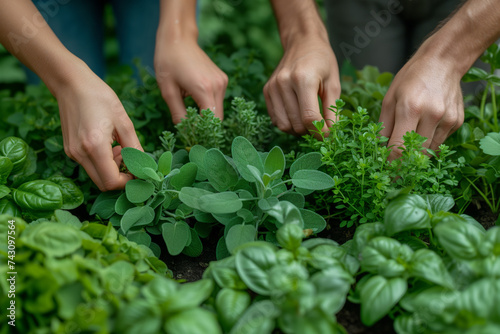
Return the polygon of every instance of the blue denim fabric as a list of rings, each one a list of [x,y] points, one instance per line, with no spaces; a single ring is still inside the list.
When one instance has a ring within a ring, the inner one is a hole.
[[[64,45],[73,53],[80,58],[98,75],[102,78],[106,73],[104,50],[104,24],[103,17],[105,0],[32,0],[45,18],[52,29]],[[134,67],[133,60],[139,58],[142,65],[146,67],[150,73],[155,73],[153,64],[156,32],[159,20],[159,6],[160,0],[110,0],[116,20],[116,29],[120,52],[120,62]],[[39,83],[39,78],[32,72],[27,70],[28,83]]]

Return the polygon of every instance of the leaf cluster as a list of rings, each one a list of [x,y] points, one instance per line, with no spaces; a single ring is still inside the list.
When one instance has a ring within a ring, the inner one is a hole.
[[[332,240],[316,238],[302,242],[304,235],[302,228],[293,222],[287,222],[277,230],[277,237],[280,249],[273,244],[261,241],[247,244],[239,248],[232,256],[221,261],[212,262],[204,274],[204,278],[212,279],[216,286],[211,302],[217,313],[218,319],[225,333],[257,333],[261,334],[272,333],[279,329],[284,333],[345,333],[344,328],[336,322],[335,314],[342,309],[351,285],[354,281],[352,275],[358,270],[359,262],[347,254],[346,250]]]
[[[453,153],[446,144],[439,147],[439,153],[422,147],[426,139],[413,131],[403,136],[404,144],[400,148],[403,156],[391,162],[387,160],[391,149],[386,146],[388,139],[380,135],[384,124],[370,122],[367,110],[360,107],[348,117],[341,113],[345,103],[338,99],[336,106],[331,107],[339,119],[330,127],[328,134],[321,132],[324,122],[316,122],[317,133],[321,137],[321,141],[311,135],[305,136],[306,142],[304,146],[321,153],[324,170],[335,179],[335,187],[327,194],[316,195],[317,210],[327,210],[327,217],[337,217],[341,221],[340,226],[351,226],[380,219],[386,206],[385,199],[392,191],[409,187],[414,193],[427,194],[425,193],[446,194],[458,183],[454,174],[462,164],[462,159],[453,160],[451,157]]]
[[[46,179],[42,179],[35,173],[37,161],[36,155],[24,140],[17,137],[8,137],[0,141],[0,214],[9,214],[14,216],[35,218],[51,216],[56,209],[73,209],[81,205],[84,200],[84,196],[82,192],[71,179],[61,175],[53,175]]]
[[[219,226],[225,228],[217,247],[217,258],[226,257],[243,243],[264,238],[275,241],[275,232],[286,220],[295,222],[310,234],[319,232],[326,227],[326,222],[320,215],[304,208],[305,200],[304,195],[334,187],[334,181],[329,175],[317,170],[321,166],[320,153],[305,154],[291,165],[288,178],[284,179],[286,165],[284,153],[278,146],[266,153],[260,153],[245,137],[236,137],[232,144],[232,157],[226,156],[216,148],[208,149],[199,145],[193,146],[190,151],[180,150],[173,154],[169,151],[162,154],[157,162],[148,154],[132,148],[123,148],[122,155],[128,170],[138,178],[127,183],[124,192],[102,193],[95,202],[90,213],[99,215],[103,219],[108,219],[128,237],[148,245],[158,254],[159,248],[152,242],[148,233],[162,235],[170,255],[176,255],[182,252],[191,256],[200,256],[203,247],[199,237],[208,237],[213,227]]]

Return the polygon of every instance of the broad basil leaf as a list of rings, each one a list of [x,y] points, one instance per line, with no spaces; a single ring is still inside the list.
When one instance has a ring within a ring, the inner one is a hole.
[[[4,156],[10,159],[13,165],[11,173],[16,174],[22,170],[27,162],[28,158],[28,151],[29,147],[25,141],[17,137],[7,137],[0,142],[0,156]]]
[[[1,199],[6,196],[11,192],[10,188],[4,185],[0,185],[0,199]]]
[[[129,334],[137,333],[146,334],[155,334],[160,333],[162,324],[161,311],[159,305],[153,304],[146,300],[140,299],[135,299],[121,309],[116,320],[116,330],[122,333]]]
[[[0,200],[0,215],[9,215],[13,217],[21,217],[22,213],[19,207],[13,202],[8,199],[4,198]]]
[[[406,270],[405,264],[410,262],[413,252],[407,245],[403,245],[394,239],[386,237],[375,237],[364,247],[361,253],[361,265],[363,269],[373,273],[377,273],[387,277],[393,277],[402,275]]]
[[[13,190],[12,196],[14,200],[22,209],[26,209],[34,212],[47,211],[51,211],[62,208],[63,202],[63,197],[60,189],[58,185],[52,182],[45,180],[36,180],[34,181],[30,181],[23,184],[18,188]]]
[[[284,248],[291,251],[295,251],[297,249],[301,246],[302,240],[304,238],[304,234],[303,229],[299,226],[295,224],[286,223],[279,228],[276,234],[277,240],[280,245]]]
[[[216,296],[215,305],[222,327],[227,333],[241,317],[246,310],[250,306],[251,300],[250,295],[245,291],[240,291],[226,288],[222,288]]]
[[[275,252],[269,247],[262,245],[258,246],[250,246],[243,249],[236,253],[236,268],[238,273],[243,281],[250,289],[259,294],[266,296],[270,294],[269,275],[269,270],[276,264],[277,260]]]
[[[170,255],[177,255],[181,253],[187,244],[189,240],[191,235],[190,228],[188,224],[182,221],[179,221],[175,223],[165,223],[161,225],[162,231],[162,235],[167,247],[167,249]]]
[[[234,139],[232,145],[231,151],[234,162],[239,172],[244,179],[249,182],[256,182],[254,175],[250,171],[247,166],[250,165],[255,167],[259,171],[261,175],[264,173],[264,166],[261,158],[259,154],[252,144],[244,137],[239,136]]]
[[[167,318],[164,325],[165,332],[171,334],[208,334],[206,333],[215,334],[222,334],[222,330],[221,330],[214,313],[200,308],[195,308],[177,313]]]
[[[57,223],[47,222],[43,222],[35,225],[29,225],[25,230],[21,237],[24,244],[30,247],[41,251],[49,256],[59,257],[69,255],[81,247],[82,243],[82,237],[79,230],[71,226]]]
[[[80,206],[84,202],[84,197],[83,193],[77,185],[70,179],[61,175],[55,175],[47,179],[52,182],[58,185],[61,191],[63,200],[63,204],[61,209],[70,210],[74,209]]]
[[[407,283],[405,279],[397,277],[389,279],[378,275],[372,277],[364,284],[360,293],[361,303],[361,321],[367,326],[371,326],[386,315],[399,301],[403,297],[407,290]]]
[[[480,256],[479,250],[484,239],[484,233],[472,225],[467,224],[459,221],[448,221],[439,224],[433,228],[434,232],[438,238],[439,242],[448,254],[454,258],[466,260],[471,260]]]
[[[445,266],[441,257],[430,249],[418,249],[413,255],[411,261],[409,270],[411,276],[426,280],[433,283],[452,289],[454,289],[454,283]]]
[[[304,224],[301,213],[300,213],[299,209],[289,202],[285,201],[280,201],[277,205],[273,206],[270,210],[264,211],[268,214],[277,220],[278,224],[276,225],[279,227],[283,224],[287,223],[290,224],[296,224],[303,229],[304,228]],[[261,203],[259,200],[259,204]]]
[[[236,324],[231,330],[230,334],[238,334],[242,333],[249,334],[271,334],[275,328],[275,318],[279,316],[279,311],[271,300],[261,300],[251,305],[247,310],[240,318]]]
[[[389,203],[386,209],[384,217],[384,221],[388,236],[391,236],[399,232],[407,230],[420,229],[426,229],[431,228],[430,217],[427,211],[427,204],[419,195],[400,195]]]
[[[0,156],[0,185],[3,185],[7,183],[7,180],[12,171],[14,166],[10,159],[8,157]]]
[[[447,212],[452,209],[455,204],[453,197],[439,194],[429,194],[427,195],[423,195],[421,196],[427,203],[429,211],[430,209],[431,214],[435,214],[441,211],[443,211]]]
[[[238,182],[239,177],[236,171],[233,167],[227,160],[220,150],[214,148],[209,150],[205,154],[203,162],[204,169],[206,172],[207,177],[210,183],[217,191],[222,192],[227,190],[235,186]]]

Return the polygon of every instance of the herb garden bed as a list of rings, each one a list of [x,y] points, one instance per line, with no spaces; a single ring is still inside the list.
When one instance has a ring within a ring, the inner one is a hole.
[[[485,80],[487,89],[478,100],[467,97],[466,123],[435,152],[421,148],[425,139],[413,132],[405,134],[401,160],[388,161],[387,139],[379,135],[383,125],[376,123],[384,95],[393,77],[368,66],[352,78],[344,78],[342,98],[331,108],[340,118],[321,141],[311,135],[296,139],[274,129],[265,113],[259,86],[265,79],[258,61],[249,52],[223,58],[230,79],[223,123],[208,110],[200,111],[188,106],[186,118],[175,127],[166,120],[167,108],[153,79],[145,75],[141,86],[125,75],[107,80],[120,97],[135,126],[145,152],[129,148],[121,150],[125,167],[136,177],[121,191],[99,193],[82,168],[64,155],[56,102],[44,87],[28,87],[24,93],[0,92],[0,262],[3,271],[16,270],[15,297],[4,280],[0,285],[2,310],[15,303],[15,329],[24,333],[171,333],[175,334],[220,333],[486,333],[500,330],[500,230],[498,217],[500,190],[500,133],[495,88],[499,81],[492,73],[500,64],[499,49],[491,46],[483,59],[492,66],[491,74],[474,68],[464,77],[464,81]],[[0,333],[8,333],[14,326],[1,322]]]

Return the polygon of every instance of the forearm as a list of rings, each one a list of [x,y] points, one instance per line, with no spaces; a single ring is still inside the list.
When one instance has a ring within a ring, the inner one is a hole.
[[[39,75],[54,95],[57,95],[58,88],[68,85],[73,79],[76,73],[84,71],[88,71],[88,67],[80,60],[69,52],[62,44],[55,35],[31,1],[27,0],[0,0],[0,41],[13,55]]]
[[[319,38],[328,41],[328,36],[327,31],[319,14],[316,4],[314,0],[270,0],[272,4],[278,24],[282,45],[285,50],[302,38],[311,38],[309,37]]]
[[[157,35],[157,45],[166,41],[170,43],[182,43],[188,40],[193,41],[197,41],[198,35],[198,30],[196,20],[196,0],[161,0],[160,7],[160,20]]]
[[[500,7],[498,1],[492,0],[469,0],[438,30],[430,37],[425,41],[417,52],[420,55],[434,57],[446,64],[450,64],[462,77],[487,47],[496,41],[500,36]]]

